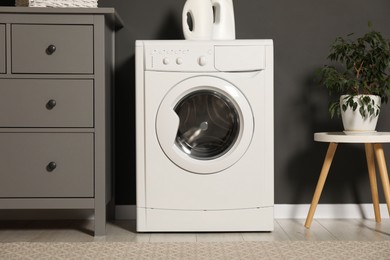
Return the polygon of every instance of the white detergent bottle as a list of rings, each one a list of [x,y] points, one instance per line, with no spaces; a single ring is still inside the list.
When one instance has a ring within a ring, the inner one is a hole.
[[[213,37],[213,9],[212,5],[211,0],[187,0],[184,6],[182,16],[183,30],[184,36],[186,40],[211,40]],[[189,23],[189,18],[193,22]]]
[[[234,15],[233,0],[211,0],[214,10],[214,16],[213,35],[213,39],[218,40],[233,40],[236,38],[235,33],[235,22]]]

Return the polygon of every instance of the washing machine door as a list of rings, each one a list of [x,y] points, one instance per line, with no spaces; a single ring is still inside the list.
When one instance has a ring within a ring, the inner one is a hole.
[[[159,107],[156,120],[156,130],[158,142],[166,155],[174,164],[187,171],[198,174],[208,174],[220,172],[234,165],[246,152],[251,142],[254,129],[254,124],[252,110],[247,100],[241,91],[230,83],[220,78],[209,76],[199,76],[186,79],[173,87],[165,96]]]

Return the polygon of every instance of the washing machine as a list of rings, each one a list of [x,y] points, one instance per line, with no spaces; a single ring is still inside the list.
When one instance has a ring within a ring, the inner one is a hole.
[[[195,41],[173,40],[136,41],[136,150],[137,232],[268,231],[273,231],[274,181],[273,58],[273,40]]]

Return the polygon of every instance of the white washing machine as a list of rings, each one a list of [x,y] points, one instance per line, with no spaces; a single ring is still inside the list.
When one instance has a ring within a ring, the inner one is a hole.
[[[137,232],[217,231],[273,231],[274,180],[273,67],[273,40],[196,41],[174,40],[163,41],[136,41],[136,104]]]

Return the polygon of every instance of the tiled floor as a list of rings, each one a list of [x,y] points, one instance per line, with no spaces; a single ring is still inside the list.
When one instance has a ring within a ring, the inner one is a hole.
[[[237,232],[227,233],[137,233],[135,230],[135,221],[118,221],[107,223],[107,235],[102,237],[93,237],[93,221],[0,221],[0,242],[78,242],[101,241],[158,242],[206,242],[211,241],[215,242],[226,241],[272,241],[295,240],[327,241],[332,240],[362,240],[367,241],[390,240],[390,219],[383,219],[381,224],[377,224],[374,220],[350,219],[336,220],[324,219],[314,220],[311,229],[306,229],[303,225],[305,220],[287,219],[279,219],[275,221],[275,230],[272,232],[249,232],[241,233]]]

